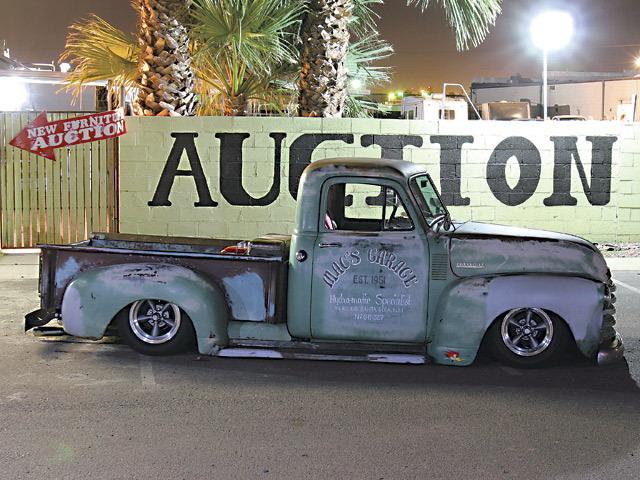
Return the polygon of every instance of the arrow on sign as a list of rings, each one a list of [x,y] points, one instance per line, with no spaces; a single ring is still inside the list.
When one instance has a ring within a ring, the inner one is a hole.
[[[44,133],[48,130],[53,130],[53,134],[57,128],[49,126],[46,112],[43,112],[37,116],[34,121],[21,130],[18,135],[9,142],[10,145],[36,154],[55,161],[56,159],[54,149],[53,147],[38,148],[34,148],[34,142],[29,134],[31,130],[41,131]]]
[[[51,122],[48,122],[46,112],[42,112],[13,139],[8,143],[13,146],[52,160],[56,160],[54,149],[116,137],[126,133],[126,126],[122,109],[116,110]]]

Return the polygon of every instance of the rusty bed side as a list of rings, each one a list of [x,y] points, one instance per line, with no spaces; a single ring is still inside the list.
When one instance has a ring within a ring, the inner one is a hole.
[[[256,240],[257,246],[255,255],[232,255],[220,253],[220,246],[234,244],[229,240],[211,240],[203,242],[196,238],[195,248],[181,248],[174,242],[181,239],[163,239],[162,245],[155,241],[160,237],[127,238],[118,234],[118,239],[110,239],[111,243],[91,240],[72,245],[41,245],[40,285],[41,309],[60,308],[66,287],[79,273],[92,269],[121,264],[165,264],[178,265],[191,269],[216,285],[229,297],[230,293],[225,285],[225,280],[247,273],[258,275],[264,286],[262,299],[267,323],[281,323],[286,321],[286,291],[288,255],[288,245],[286,241],[262,240],[266,248],[261,248],[261,239]],[[232,320],[253,320],[251,319],[234,317],[232,308]],[[125,248],[129,243],[132,248]]]

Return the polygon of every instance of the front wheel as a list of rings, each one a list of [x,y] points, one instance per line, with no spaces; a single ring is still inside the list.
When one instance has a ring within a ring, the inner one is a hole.
[[[546,365],[560,357],[566,350],[569,338],[569,332],[563,321],[557,317],[541,309],[525,307],[511,310],[495,321],[488,333],[491,350],[496,358],[502,362],[520,368],[536,368]]]
[[[118,331],[125,342],[138,352],[148,355],[169,355],[183,352],[193,345],[194,335],[193,328],[187,315],[175,304],[161,300],[153,299],[143,299],[133,303],[122,312],[118,319]]]

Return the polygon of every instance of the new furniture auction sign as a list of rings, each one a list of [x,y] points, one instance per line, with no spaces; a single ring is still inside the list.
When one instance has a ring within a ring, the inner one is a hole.
[[[64,120],[48,122],[46,112],[42,112],[35,120],[24,128],[9,144],[13,146],[52,160],[56,160],[54,149],[121,136],[126,133],[126,125],[123,109],[118,109]]]

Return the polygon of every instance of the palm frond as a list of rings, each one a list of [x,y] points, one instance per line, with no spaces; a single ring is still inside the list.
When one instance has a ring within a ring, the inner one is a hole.
[[[193,23],[191,31],[192,36],[198,44],[198,55],[208,55],[216,60],[224,56],[236,64],[244,64],[248,70],[269,72],[273,67],[283,63],[296,61],[297,53],[294,47],[295,36],[292,31],[299,23],[304,4],[296,0],[194,0],[192,6],[192,15]]]
[[[377,33],[370,33],[368,36],[351,43],[347,55],[347,65],[350,79],[358,79],[370,85],[375,85],[389,81],[389,67],[377,66],[372,64],[388,57],[393,54],[393,48],[389,43],[381,39]]]
[[[437,0],[442,6],[445,11],[446,16],[450,26],[454,29],[456,38],[456,45],[459,50],[463,50],[480,45],[486,37],[491,26],[495,25],[496,18],[501,12],[501,8],[502,0]],[[430,5],[431,0],[407,0],[407,5],[419,5],[423,11]]]
[[[131,87],[136,86],[138,60],[140,52],[140,48],[133,37],[115,27],[96,15],[93,15],[70,26],[64,53],[60,57],[60,62],[67,61],[74,67],[68,76],[68,89],[78,93],[85,83],[95,81],[110,80],[118,86]]]
[[[377,22],[379,15],[371,8],[375,5],[384,3],[384,0],[352,0],[352,19],[350,27],[353,34],[358,38],[366,36],[373,32],[377,32]]]
[[[376,33],[372,32],[367,36],[350,44],[347,56],[347,63],[349,84],[357,82],[370,88],[388,82],[390,77],[390,68],[373,64],[393,54],[393,48]],[[345,115],[349,117],[368,117],[381,110],[378,103],[367,100],[361,96],[348,92],[347,101],[345,107]]]
[[[385,110],[384,106],[376,102],[360,97],[349,95],[347,98],[345,105],[345,112],[344,116],[350,118],[370,118],[375,114]]]

